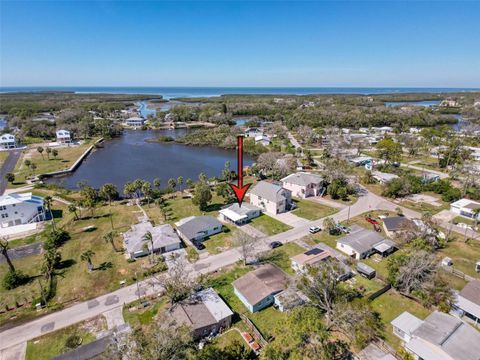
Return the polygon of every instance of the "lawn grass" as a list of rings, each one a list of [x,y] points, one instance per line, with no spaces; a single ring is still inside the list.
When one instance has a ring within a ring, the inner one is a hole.
[[[322,229],[322,231],[315,234],[309,235],[303,239],[306,243],[313,246],[314,245],[319,243],[323,243],[333,248],[336,248],[336,241],[341,238],[345,234],[337,235],[330,235],[328,231],[323,231]]]
[[[220,233],[211,236],[206,239],[202,243],[210,254],[217,254],[224,251],[229,249],[235,246],[233,239],[236,232],[240,231],[232,225],[227,225],[223,224],[223,231]]]
[[[9,152],[7,151],[0,151],[0,168],[6,160],[9,154]]]
[[[66,347],[66,342],[69,337],[74,335],[79,336],[82,340],[81,345],[88,344],[96,339],[96,333],[106,330],[106,320],[102,315],[92,320],[85,321],[45,335],[27,342],[26,356],[25,360],[49,360],[56,356],[57,356],[72,350]]]
[[[291,262],[290,257],[297,255],[306,251],[307,250],[293,242],[282,245],[282,246],[272,250],[266,260],[274,264],[290,275],[294,275],[295,273],[291,266]]]
[[[413,315],[423,320],[429,315],[430,311],[428,310],[418,303],[403,296],[393,289],[391,289],[371,302],[371,307],[381,315],[382,321],[385,325],[384,334],[386,341],[398,351],[401,347],[401,340],[393,334],[393,329],[390,322],[406,310]]]
[[[250,225],[269,236],[284,232],[291,229],[291,227],[265,214],[263,214],[258,217],[251,220]]]
[[[445,248],[439,250],[438,255],[440,259],[446,256],[451,258],[453,262],[453,267],[473,277],[480,279],[480,273],[475,271],[475,263],[480,260],[480,241],[476,240],[470,240],[466,244],[462,235],[455,234],[446,245]]]
[[[368,279],[358,274],[346,281],[349,286],[358,290],[365,296],[367,296],[379,290],[386,285],[378,279]]]
[[[231,345],[236,342],[242,344],[245,348],[249,348],[249,347],[244,340],[239,332],[239,330],[235,328],[231,328],[231,329],[222,334],[218,336],[212,341],[212,345],[218,348],[223,349]]]
[[[453,224],[463,223],[472,226],[473,228],[476,224],[474,220],[466,218],[462,216],[457,216],[452,220]]]
[[[295,204],[298,205],[296,209],[291,212],[300,217],[304,218],[308,220],[314,220],[329,216],[333,214],[339,210],[320,204],[313,201],[306,200],[294,199]]]
[[[56,295],[51,304],[62,304],[66,305],[74,301],[82,301],[116,290],[121,286],[120,281],[125,280],[127,284],[133,283],[136,271],[141,279],[143,275],[142,264],[148,264],[148,259],[144,258],[128,263],[123,253],[114,252],[111,245],[104,241],[103,235],[111,230],[109,206],[103,206],[95,210],[94,217],[90,219],[90,212],[84,211],[83,218],[77,221],[73,221],[73,215],[63,211],[63,219],[57,223],[57,227],[62,227],[69,232],[71,239],[65,242],[59,249],[62,255],[63,266],[61,270],[62,276],[57,276]],[[15,267],[33,278],[29,283],[12,290],[0,289],[0,309],[15,307],[15,302],[26,303],[25,306],[0,315],[0,325],[13,316],[21,317],[41,315],[51,310],[50,308],[38,313],[30,306],[31,302],[39,297],[40,287],[36,278],[40,273],[43,260],[42,254],[12,261]],[[117,203],[112,206],[113,221],[115,230],[120,233],[128,230],[130,225],[137,222],[137,207],[129,206]],[[97,267],[103,264],[102,270],[96,270],[91,273],[87,271],[86,263],[79,258],[85,250],[94,250],[93,263]],[[0,268],[0,280],[8,270],[6,263],[1,263]],[[120,234],[116,239],[117,248],[121,248],[123,244]],[[88,232],[81,230],[88,226],[94,226],[95,230]]]
[[[89,147],[93,144],[93,139],[78,146],[56,148],[58,152],[58,156],[55,158],[50,153],[50,158],[48,158],[44,150],[43,156],[36,150],[37,146],[33,145],[27,150],[25,150],[17,163],[14,171],[16,179],[14,183],[9,185],[9,187],[17,187],[26,185],[25,179],[32,175],[32,170],[23,163],[27,159],[36,164],[35,174],[39,174],[62,170],[69,169],[85,151]]]
[[[150,304],[147,308],[143,308],[138,300],[132,303],[123,306],[123,317],[126,323],[130,324],[133,328],[142,325],[147,325],[152,323],[156,315],[161,311],[166,308],[168,301],[167,297],[162,297],[154,300],[149,300]]]

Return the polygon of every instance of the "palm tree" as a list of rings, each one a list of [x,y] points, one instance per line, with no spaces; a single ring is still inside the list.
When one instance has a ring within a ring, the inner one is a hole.
[[[114,184],[110,183],[105,183],[100,189],[100,195],[109,202],[109,206],[114,199],[118,197],[118,192],[117,188]]]
[[[35,175],[35,171],[37,167],[35,163],[31,162],[30,164],[30,168],[32,171],[32,175]]]
[[[165,223],[167,220],[168,214],[166,209],[168,205],[167,204],[163,198],[159,198],[156,202],[163,217]]]
[[[47,147],[45,151],[47,155],[47,159],[49,159],[50,153],[52,152],[51,148]]]
[[[0,252],[5,258],[9,267],[10,271],[10,272],[15,273],[15,268],[9,257],[8,251],[9,249],[9,243],[6,237],[0,239]]]
[[[79,220],[79,217],[77,211],[78,210],[76,205],[73,203],[72,203],[68,205],[68,210],[69,212],[74,214],[74,220]]]
[[[45,206],[48,210],[50,214],[52,223],[53,230],[56,231],[54,219],[51,207],[52,207],[53,200],[51,196],[46,196],[44,199],[44,204]]]
[[[155,178],[153,181],[153,186],[158,189],[160,188],[161,184],[161,182],[159,178]]]
[[[58,150],[57,149],[53,149],[52,151],[52,155],[54,156],[55,159],[58,155]]]
[[[106,243],[110,243],[112,247],[115,252],[118,252],[118,250],[116,247],[115,242],[116,232],[114,231],[110,231],[104,235],[103,238],[104,239]]]
[[[175,191],[176,186],[177,184],[175,180],[176,179],[170,178],[168,181],[168,187],[173,191],[171,192]]]
[[[177,179],[177,185],[181,187],[182,186],[184,182],[184,178],[181,176],[180,175]],[[182,191],[183,193],[183,190]]]
[[[87,262],[87,268],[90,273],[93,269],[92,257],[96,254],[91,250],[87,250],[81,254],[80,259]]]
[[[153,263],[154,250],[153,237],[151,232],[149,231],[148,231],[143,235],[142,240],[143,241],[147,243],[150,242],[151,247],[150,251],[151,259],[151,263]],[[148,246],[147,244],[147,248],[148,248]]]
[[[43,154],[44,148],[40,146],[39,147],[38,145],[37,150],[41,155],[42,157],[43,160],[44,158]]]

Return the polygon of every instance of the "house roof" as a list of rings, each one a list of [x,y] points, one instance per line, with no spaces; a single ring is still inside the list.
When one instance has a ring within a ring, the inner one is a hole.
[[[394,179],[399,178],[399,176],[395,174],[390,173],[386,173],[378,171],[372,171],[372,175],[375,177],[379,178],[387,182]]]
[[[0,196],[0,206],[13,205],[13,204],[26,203],[30,203],[39,206],[43,206],[43,198],[39,196],[35,196],[31,192],[27,193],[14,193],[6,195]]]
[[[153,225],[149,222],[143,222],[131,226],[131,229],[127,232],[123,234],[124,238],[124,243],[128,253],[133,253],[141,251],[147,246],[150,251],[151,249],[151,244],[142,240],[142,238],[148,231],[152,234],[154,250],[164,247],[181,243],[180,239],[170,224],[166,224],[153,227]]]
[[[208,216],[192,216],[183,219],[176,223],[175,224],[178,231],[188,238],[191,239],[195,238],[203,232],[215,227],[222,227],[222,223],[214,217]]]
[[[60,129],[56,131],[56,136],[59,137],[66,136],[70,136],[70,132],[69,131]]]
[[[280,180],[283,182],[289,183],[301,186],[307,186],[310,184],[319,184],[323,181],[322,177],[316,174],[313,174],[305,172],[296,172],[298,173],[291,174]]]
[[[388,217],[384,219],[383,220],[384,225],[387,230],[390,231],[398,231],[404,229],[404,226],[412,222],[411,221],[411,220],[401,216],[397,216],[393,217]]]
[[[144,118],[140,117],[134,117],[136,116],[132,117],[131,117],[126,120],[127,122],[130,121],[144,121]]]
[[[329,252],[319,248],[315,247],[305,252],[292,257],[290,261],[295,262],[300,265],[313,265],[330,257],[331,255]]]
[[[242,207],[238,203],[234,203],[220,210],[219,212],[233,221],[236,221],[247,218],[249,213],[257,211],[261,210],[258,207],[248,203],[242,203]]]
[[[0,137],[0,141],[13,141],[15,140],[15,136],[10,134],[2,134]]]
[[[251,189],[249,193],[259,196],[273,202],[277,202],[286,199],[285,193],[290,191],[285,189],[281,186],[270,182],[264,181],[260,181]]]
[[[480,207],[480,203],[469,199],[464,198],[452,203],[451,202],[451,206],[462,208],[462,207],[465,208],[472,209]]]
[[[442,356],[445,358],[452,358],[458,360],[465,360],[478,359],[480,352],[480,333],[459,319],[451,315],[435,311],[426,318],[423,322],[413,333],[415,338],[406,346],[422,357],[426,358],[431,354],[440,354],[439,349],[450,357]],[[436,348],[432,348],[431,344],[436,345]],[[442,359],[441,355],[434,358]]]
[[[287,284],[287,279],[285,274],[278,268],[271,264],[267,264],[257,268],[257,269],[246,274],[233,282],[233,285],[242,296],[253,306],[268,296],[279,292],[285,289]]]
[[[392,326],[399,329],[403,332],[409,335],[410,335],[422,324],[422,320],[418,319],[417,317],[406,311],[405,311],[393,320],[391,322]]]
[[[474,280],[469,282],[468,282],[460,292],[459,295],[468,300],[480,306],[480,280]]]
[[[357,265],[357,270],[365,274],[371,274],[375,273],[375,269],[361,262],[358,262]]]
[[[358,353],[357,356],[359,360],[396,360],[396,359],[392,354],[388,353],[381,349],[375,344],[374,343],[370,343],[370,344]]]
[[[337,240],[337,242],[351,247],[351,248],[359,253],[363,253],[370,250],[377,244],[385,240],[383,237],[376,232],[362,228],[359,226],[354,225],[351,229],[351,233],[344,237]]]

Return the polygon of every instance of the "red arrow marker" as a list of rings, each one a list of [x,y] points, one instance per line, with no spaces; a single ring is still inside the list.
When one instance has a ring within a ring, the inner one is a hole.
[[[236,196],[239,206],[241,206],[244,198],[247,191],[250,186],[250,184],[243,185],[243,136],[237,136],[237,162],[238,168],[237,173],[238,181],[238,185],[230,184],[230,185]]]

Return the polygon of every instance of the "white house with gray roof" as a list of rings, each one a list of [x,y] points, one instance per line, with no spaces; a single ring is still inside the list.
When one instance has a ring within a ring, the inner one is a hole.
[[[292,195],[301,198],[305,198],[311,196],[316,196],[320,195],[323,188],[323,179],[320,175],[304,172],[299,172],[289,175],[281,180],[284,188],[290,190],[292,193]]]
[[[376,232],[365,229],[357,225],[353,225],[350,234],[337,240],[336,248],[341,251],[354,258],[360,260],[368,257],[374,253],[379,253],[383,256],[390,254],[395,248],[395,244],[390,240],[384,238]]]
[[[240,207],[238,203],[232,204],[224,208],[219,211],[220,219],[224,221],[231,222],[237,225],[241,225],[246,223],[252,219],[258,217],[261,213],[261,209],[254,205],[244,202]]]
[[[156,226],[155,227],[149,222],[142,222],[131,226],[130,230],[123,234],[124,240],[124,246],[129,257],[132,259],[150,254],[152,250],[150,241],[144,241],[143,236],[148,232],[152,233],[153,245],[153,253],[163,253],[179,249],[181,248],[181,240],[171,225],[167,224]]]
[[[6,150],[11,149],[15,149],[17,145],[16,144],[16,140],[14,135],[10,134],[3,134],[1,135],[0,136],[0,149]]]
[[[480,324],[480,280],[474,280],[467,283],[457,296],[455,306],[461,310],[465,315],[467,317],[471,319],[476,323]]]
[[[260,181],[249,191],[250,203],[260,208],[267,213],[276,214],[288,211],[292,207],[291,191],[284,188],[280,185],[265,181]]]
[[[391,322],[394,334],[401,339],[406,350],[413,355],[416,360],[480,360],[480,332],[458,318],[451,315],[435,311],[424,320],[419,319],[408,312],[404,312]]]
[[[20,225],[38,222],[45,220],[45,216],[44,201],[42,197],[36,196],[31,193],[12,193],[12,194],[0,196],[0,229],[18,225]]]
[[[206,238],[210,236],[221,232],[223,227],[222,223],[217,219],[213,217],[209,216],[192,216],[183,219],[175,223],[176,229],[177,227],[177,232],[181,238],[191,242],[197,242],[205,240]]]
[[[57,143],[62,144],[70,144],[72,141],[71,135],[70,131],[60,129],[56,131],[56,135]]]

